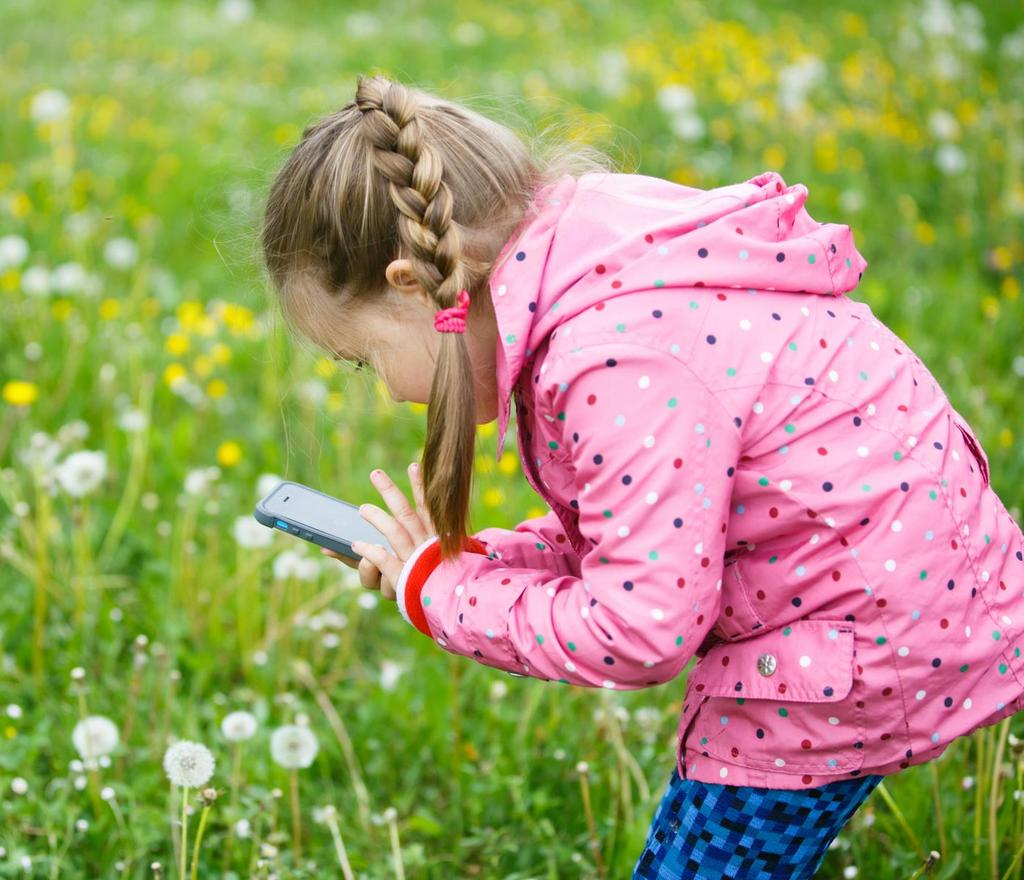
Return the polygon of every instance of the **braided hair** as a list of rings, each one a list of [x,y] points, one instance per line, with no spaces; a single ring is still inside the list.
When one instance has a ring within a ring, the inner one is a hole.
[[[358,76],[354,100],[308,126],[269,190],[261,235],[263,257],[287,320],[309,338],[322,338],[327,328],[342,336],[356,324],[338,317],[373,307],[386,291],[385,269],[396,257],[409,259],[413,276],[441,309],[456,305],[461,288],[470,291],[470,317],[481,296],[490,296],[487,281],[502,245],[518,227],[537,187],[568,173],[610,169],[608,157],[578,144],[559,144],[546,161],[539,161],[511,129],[473,110],[380,75]],[[425,502],[445,560],[463,548],[468,528],[477,421],[472,365],[464,333],[442,333],[429,401],[422,467]]]

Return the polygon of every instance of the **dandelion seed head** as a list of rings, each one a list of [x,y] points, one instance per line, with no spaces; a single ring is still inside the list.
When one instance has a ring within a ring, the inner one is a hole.
[[[197,742],[182,740],[173,744],[166,750],[163,761],[163,766],[168,779],[175,785],[190,788],[199,788],[207,783],[213,774],[215,766],[214,757],[207,747]]]
[[[71,736],[73,745],[81,758],[87,761],[95,761],[100,758],[108,755],[115,750],[119,743],[119,736],[118,729],[115,723],[107,717],[99,715],[93,715],[80,720],[73,729]]]
[[[258,721],[252,713],[242,710],[230,712],[221,722],[221,730],[226,739],[233,742],[240,742],[248,740],[254,736],[258,728]]]
[[[283,726],[275,729],[271,737],[271,753],[273,760],[281,766],[290,769],[305,768],[310,766],[318,753],[319,747],[318,741],[313,731],[309,727],[294,724]]]

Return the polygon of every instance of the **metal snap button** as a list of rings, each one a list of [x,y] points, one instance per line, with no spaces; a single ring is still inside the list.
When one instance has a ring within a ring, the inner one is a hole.
[[[757,663],[758,672],[763,676],[770,676],[777,670],[777,659],[772,653],[766,653],[759,656]]]

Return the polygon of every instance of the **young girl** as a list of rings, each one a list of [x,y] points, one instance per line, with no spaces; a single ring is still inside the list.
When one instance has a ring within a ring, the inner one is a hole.
[[[395,599],[403,618],[445,650],[512,673],[570,685],[631,690],[669,682],[695,657],[679,722],[676,761],[633,877],[810,877],[839,830],[883,776],[938,757],[954,739],[1024,709],[1024,535],[990,484],[986,453],[922,361],[862,303],[848,297],[866,266],[846,225],[816,222],[803,207],[809,191],[772,172],[706,191],[639,174],[545,172],[508,129],[461,107],[381,77],[359,78],[355,100],[306,130],[270,191],[262,241],[269,271],[290,323],[337,358],[370,362],[396,398],[429,404],[422,474],[410,468],[416,508],[382,471],[371,475],[392,513],[368,504],[361,509],[397,551],[359,544],[361,582]],[[514,527],[465,533],[476,425],[498,418],[500,456],[514,394],[524,474],[551,511]]]

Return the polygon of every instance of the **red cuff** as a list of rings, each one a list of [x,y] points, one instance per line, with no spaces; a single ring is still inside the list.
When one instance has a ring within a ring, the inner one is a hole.
[[[404,600],[405,608],[411,622],[416,628],[429,637],[434,638],[427,623],[425,612],[422,607],[420,596],[424,585],[432,572],[441,563],[441,549],[439,541],[435,541],[422,552],[410,571],[405,585]],[[462,548],[464,552],[472,552],[487,555],[486,545],[472,536],[466,536]]]

